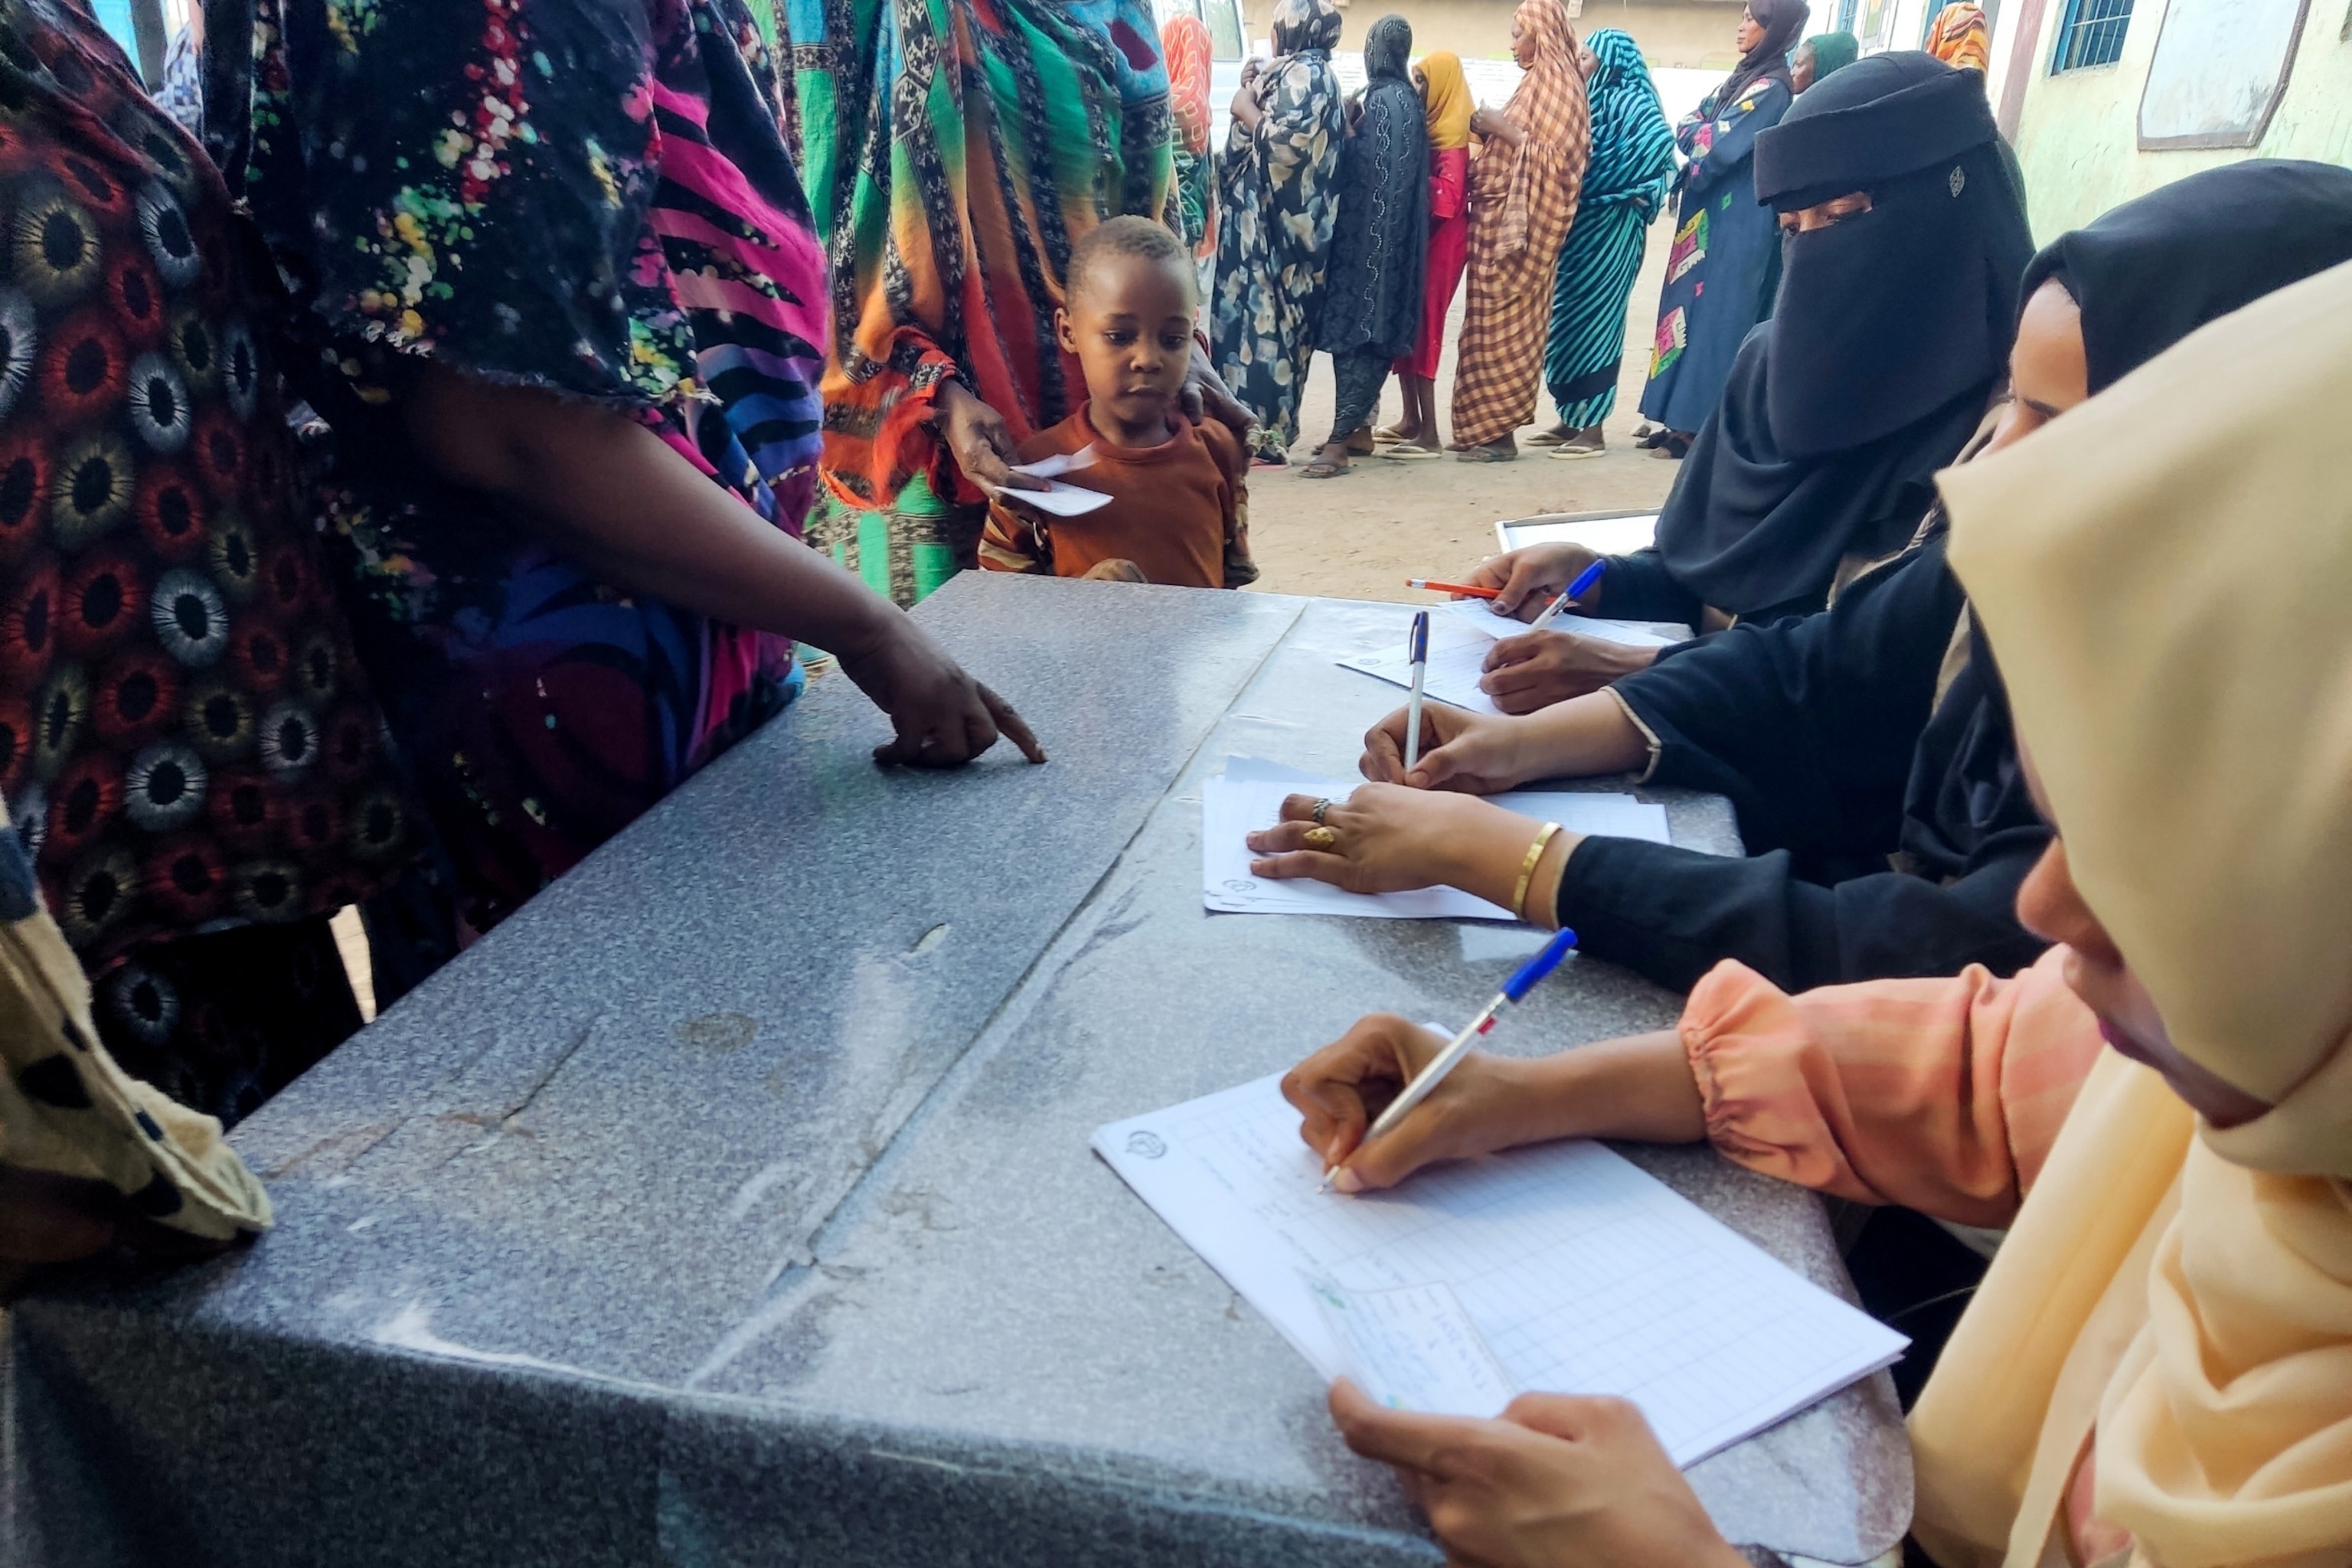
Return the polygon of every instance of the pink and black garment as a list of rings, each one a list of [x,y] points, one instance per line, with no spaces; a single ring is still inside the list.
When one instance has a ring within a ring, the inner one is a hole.
[[[333,433],[320,502],[361,643],[455,866],[465,919],[478,930],[496,921],[785,704],[800,681],[788,642],[610,586],[497,501],[439,481],[412,455],[397,408],[419,362],[600,402],[629,414],[776,527],[797,535],[815,487],[826,291],[824,262],[784,137],[775,60],[741,0],[487,0],[474,7],[248,0],[256,66],[238,109],[251,137],[223,153],[296,297],[294,376]],[[213,34],[231,32],[214,0]]]
[[[0,795],[34,864],[44,900],[95,986],[95,1013],[106,1043],[128,1069],[187,1104],[231,1121],[315,1061],[361,1022],[325,917],[383,888],[406,864],[415,834],[384,744],[383,721],[352,649],[315,540],[291,504],[291,449],[264,331],[272,302],[245,261],[222,181],[195,142],[144,95],[119,47],[62,0],[0,0],[0,224],[8,262],[0,290]]]

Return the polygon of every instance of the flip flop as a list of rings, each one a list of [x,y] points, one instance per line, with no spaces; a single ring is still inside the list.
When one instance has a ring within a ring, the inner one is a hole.
[[[1391,445],[1402,442],[1407,439],[1396,426],[1383,426],[1373,431],[1373,439],[1376,445]]]
[[[1351,457],[1376,455],[1377,440],[1361,426],[1350,433],[1345,443],[1345,449]]]
[[[1446,454],[1415,444],[1401,444],[1384,448],[1378,456],[1391,461],[1418,461],[1439,460]]]
[[[1570,460],[1599,458],[1607,455],[1605,447],[1581,447],[1563,443],[1549,453],[1550,458],[1556,460]]]
[[[1254,456],[1249,466],[1254,469],[1261,468],[1276,469],[1290,466],[1286,455],[1277,455],[1270,457],[1263,454]]]
[[[1516,460],[1518,454],[1516,450],[1509,452],[1500,452],[1491,447],[1483,446],[1465,448],[1455,453],[1455,461],[1472,464],[1503,463]]]
[[[1352,466],[1345,467],[1334,465],[1318,458],[1301,468],[1300,477],[1307,479],[1326,479],[1346,476],[1353,471]]]
[[[1559,436],[1555,429],[1547,429],[1527,439],[1525,445],[1530,447],[1554,447],[1563,446],[1573,437]]]

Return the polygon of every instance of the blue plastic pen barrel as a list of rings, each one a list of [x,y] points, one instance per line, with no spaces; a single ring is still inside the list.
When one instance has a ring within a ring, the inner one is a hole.
[[[1416,664],[1426,662],[1430,619],[1428,611],[1421,611],[1414,614],[1409,645],[1409,662]]]
[[[1576,577],[1567,589],[1567,597],[1572,601],[1580,599],[1601,578],[1606,566],[1606,559],[1597,559]]]
[[[1504,985],[1503,994],[1514,1004],[1520,1002],[1528,992],[1550,973],[1576,945],[1577,936],[1574,931],[1563,927],[1542,949],[1517,970]]]

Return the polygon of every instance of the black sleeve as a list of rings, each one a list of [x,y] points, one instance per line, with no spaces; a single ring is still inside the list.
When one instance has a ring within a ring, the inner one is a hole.
[[[1765,625],[1747,623],[1664,654],[1652,667],[1619,680],[1613,689],[1660,745],[1654,782],[1723,793],[1733,801],[1750,852],[1789,849],[1806,871],[1880,864],[1899,844],[1904,795],[1916,749],[1933,709],[1938,670],[1965,604],[1960,585],[1946,567],[1940,534],[1917,551],[1854,582],[1827,613]]]
[[[1696,624],[1704,606],[1696,595],[1682,586],[1668,571],[1659,552],[1654,548],[1632,553],[1608,557],[1591,614],[1609,618]],[[1562,629],[1574,629],[1571,622]]]
[[[2046,945],[2017,926],[2012,911],[2017,888],[2039,855],[2039,845],[2025,844],[1947,885],[1889,870],[1823,887],[1795,877],[1786,851],[1737,859],[1633,839],[1596,837],[1584,840],[1570,857],[1559,890],[1557,918],[1578,932],[1580,950],[1633,970],[1661,985],[1685,992],[1723,958],[1738,959],[1787,991],[1882,978],[1954,974],[1972,962],[2006,975],[2032,963]]]

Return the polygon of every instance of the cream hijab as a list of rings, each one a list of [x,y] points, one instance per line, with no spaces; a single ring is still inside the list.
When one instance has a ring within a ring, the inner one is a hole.
[[[2226,1132],[2202,1125],[2153,1072],[2108,1052],[2090,1077],[2027,1203],[1913,1415],[1920,1541],[1946,1568],[2042,1563],[2076,1458],[2095,1432],[2096,1515],[2132,1534],[2135,1564],[2306,1567],[2352,1562],[2352,263],[2274,293],[2205,328],[2043,432],[1939,479],[1953,522],[1950,557],[2000,659],[2019,727],[2043,775],[2078,886],[2147,986],[2185,1055],[2276,1109]]]

